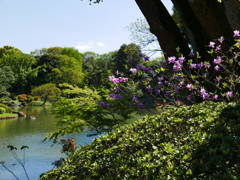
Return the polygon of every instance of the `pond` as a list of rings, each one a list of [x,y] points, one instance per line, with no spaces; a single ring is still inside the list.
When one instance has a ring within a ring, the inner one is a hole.
[[[52,162],[66,156],[61,153],[61,144],[56,144],[52,146],[52,142],[48,141],[42,142],[46,134],[54,130],[54,125],[57,120],[54,115],[50,114],[50,107],[32,107],[28,106],[23,108],[15,109],[25,113],[27,117],[32,116],[36,117],[35,121],[28,118],[20,118],[4,120],[0,120],[0,161],[4,161],[6,166],[21,180],[27,179],[22,168],[13,156],[7,147],[8,145],[12,145],[18,148],[16,152],[23,163],[24,161],[23,154],[23,150],[20,150],[21,147],[25,145],[29,147],[29,149],[25,149],[25,166],[29,176],[30,180],[39,178],[39,175],[53,168]],[[85,131],[80,134],[67,137],[66,138],[74,137],[76,141],[77,145],[82,145],[91,143],[94,137],[89,137],[85,136],[90,132],[86,129]],[[11,180],[15,179],[13,175],[0,165],[0,180]]]

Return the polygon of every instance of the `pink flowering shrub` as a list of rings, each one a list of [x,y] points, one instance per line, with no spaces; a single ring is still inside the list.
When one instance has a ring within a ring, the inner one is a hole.
[[[221,37],[208,45],[209,52],[212,56],[212,59],[207,61],[201,60],[200,57],[193,59],[193,53],[189,53],[189,57],[170,57],[158,67],[148,67],[149,57],[144,57],[142,53],[140,53],[145,65],[139,64],[135,67],[131,67],[131,63],[128,64],[130,75],[126,75],[117,71],[116,75],[110,76],[109,79],[113,86],[112,92],[108,98],[115,100],[115,104],[120,99],[125,99],[125,104],[118,104],[129,108],[133,108],[140,109],[146,107],[146,99],[151,99],[152,104],[165,103],[167,102],[175,105],[179,105],[179,102],[194,103],[206,100],[211,101],[237,101],[240,99],[239,95],[240,87],[240,40],[238,39],[240,35],[238,30],[234,31],[234,36],[236,39],[236,44],[230,48],[227,56],[221,51],[221,47],[224,42],[224,37]],[[108,107],[111,107],[111,102],[107,101]],[[133,57],[131,60],[134,61]]]

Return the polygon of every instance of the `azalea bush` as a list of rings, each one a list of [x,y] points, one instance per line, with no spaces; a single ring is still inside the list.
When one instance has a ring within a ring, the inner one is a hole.
[[[208,45],[210,54],[213,56],[212,60],[202,61],[199,55],[197,54],[190,53],[188,57],[169,57],[167,61],[163,61],[161,67],[148,67],[146,63],[149,63],[149,57],[145,56],[141,53],[138,54],[145,62],[145,67],[143,64],[139,64],[135,67],[131,67],[131,63],[135,59],[131,59],[128,64],[129,71],[132,74],[129,76],[117,71],[115,75],[110,76],[109,79],[113,85],[112,93],[108,96],[117,101],[122,105],[120,99],[128,99],[128,104],[124,107],[129,108],[135,107],[137,109],[148,106],[146,100],[148,98],[154,105],[169,103],[176,105],[182,104],[183,102],[188,104],[200,102],[204,100],[219,101],[238,101],[240,98],[240,64],[239,60],[240,52],[240,40],[237,39],[240,35],[239,31],[237,29],[234,33],[234,37],[236,37],[236,44],[232,47],[230,47],[228,52],[224,53],[221,50],[222,43],[224,43],[224,37],[221,37]],[[106,102],[110,108],[112,106],[110,103]],[[148,97],[144,99],[144,96]]]

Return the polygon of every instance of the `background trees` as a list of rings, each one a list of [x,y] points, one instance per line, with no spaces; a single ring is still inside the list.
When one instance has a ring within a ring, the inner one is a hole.
[[[47,83],[69,83],[75,85],[80,85],[83,79],[82,68],[82,56],[76,49],[72,48],[71,48],[52,47],[47,49],[45,48],[32,52],[36,59],[36,62],[35,67],[38,67],[39,69],[38,75],[35,80],[35,85],[39,85]]]
[[[29,92],[29,91],[31,87],[31,80],[35,77],[37,76],[37,68],[32,68],[32,66],[35,62],[35,58],[31,55],[22,53],[17,51],[17,53],[11,53],[8,55],[4,54],[1,61],[0,67],[2,67],[6,66],[10,67],[14,75],[15,81],[12,87],[12,91],[19,94],[27,92]]]
[[[0,97],[11,94],[8,92],[8,88],[10,88],[12,83],[13,83],[15,79],[14,76],[14,75],[10,67],[6,66],[5,66],[1,68],[0,69]]]

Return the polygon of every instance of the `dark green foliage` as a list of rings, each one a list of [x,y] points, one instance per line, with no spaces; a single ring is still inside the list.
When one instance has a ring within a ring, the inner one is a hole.
[[[6,113],[12,113],[12,108],[7,106],[8,105],[2,104],[0,104],[0,107],[4,108],[6,111]]]
[[[1,107],[0,108],[0,114],[2,114],[6,112],[5,108]]]
[[[240,179],[240,124],[240,103],[219,103],[205,102],[198,105],[186,106],[176,109],[171,109],[159,115],[153,116],[147,116],[143,119],[129,125],[118,127],[107,135],[103,135],[99,138],[96,138],[90,145],[86,145],[77,150],[67,159],[61,167],[50,171],[40,179],[42,180],[59,179],[120,179],[137,179],[141,180],[146,179],[158,179],[162,180],[171,179],[185,180],[200,179],[225,179]]]
[[[126,74],[130,74],[129,69],[129,68],[127,65],[130,61],[131,67],[136,67],[138,63],[139,64],[143,63],[143,62],[142,58],[138,56],[138,53],[141,53],[141,49],[140,46],[137,45],[132,43],[132,44],[125,45],[127,44],[123,44],[113,57],[110,65],[113,74],[117,71],[120,73]],[[130,59],[131,57],[131,61]]]
[[[5,95],[9,95],[10,93],[8,92],[8,88],[10,88],[12,83],[14,82],[15,78],[14,79],[14,74],[10,67],[6,66],[2,66],[4,67],[0,68],[0,97]]]

